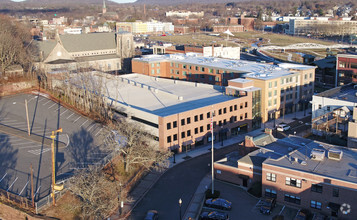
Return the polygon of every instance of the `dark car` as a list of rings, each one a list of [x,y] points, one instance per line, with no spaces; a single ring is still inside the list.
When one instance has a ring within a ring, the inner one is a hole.
[[[214,211],[210,211],[212,212],[204,212],[200,215],[200,219],[203,220],[228,220],[229,218],[229,217],[226,213],[222,212]]]
[[[147,214],[144,220],[158,220],[158,212],[155,210],[149,210],[147,213]]]
[[[263,200],[262,206],[260,207],[260,211],[263,215],[264,214],[270,215],[272,210],[276,205],[276,199],[274,198],[265,198],[267,199]]]
[[[230,210],[232,207],[232,203],[222,198],[218,198],[214,199],[207,199],[205,202],[206,206],[214,208],[226,210]]]

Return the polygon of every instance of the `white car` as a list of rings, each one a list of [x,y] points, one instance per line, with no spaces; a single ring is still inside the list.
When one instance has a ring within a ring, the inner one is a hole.
[[[283,131],[288,131],[290,128],[290,126],[286,124],[280,124],[279,126],[278,124],[277,131],[278,131],[285,132]]]

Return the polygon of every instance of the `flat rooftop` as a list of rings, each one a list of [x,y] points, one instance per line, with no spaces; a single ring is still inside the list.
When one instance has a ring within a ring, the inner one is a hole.
[[[196,109],[235,99],[238,97],[224,95],[224,87],[198,83],[153,77],[135,73],[121,76],[110,76],[110,78],[102,77],[101,78],[105,88],[106,94],[112,100],[130,108],[132,108],[159,116],[164,117],[166,116]]]
[[[357,88],[354,88],[355,84],[351,84],[353,83],[346,85],[334,88],[323,92],[316,95],[317,96],[329,98],[339,100],[351,102],[357,103],[357,98],[356,94],[357,92]]]
[[[277,65],[250,61],[240,60],[233,60],[221,58],[211,57],[205,57],[201,56],[197,53],[189,53],[187,54],[177,54],[155,55],[147,55],[140,58],[136,58],[133,60],[138,60],[144,62],[159,62],[163,61],[181,63],[189,65],[202,66],[209,68],[217,68],[231,72],[242,73],[244,77],[255,78],[265,80],[273,79],[279,77],[293,74],[297,71],[310,69],[316,67],[304,65],[290,64],[284,63]]]
[[[314,174],[322,176],[346,181],[354,183],[357,183],[357,150],[349,148],[341,147],[327,144],[302,138],[292,139],[291,136],[281,140],[289,143],[295,145],[295,149],[290,153],[280,157],[278,159],[274,158],[269,158],[262,163],[268,164],[286,168]],[[328,158],[328,150],[335,149],[342,151],[343,155],[341,160],[336,160]],[[324,151],[324,157],[322,161],[311,159],[310,154],[313,149],[319,149]],[[311,142],[300,142],[307,140]],[[302,143],[306,143],[306,147],[302,144]]]

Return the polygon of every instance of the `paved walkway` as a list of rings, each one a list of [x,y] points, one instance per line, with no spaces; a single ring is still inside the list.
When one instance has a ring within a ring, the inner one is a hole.
[[[159,179],[166,171],[168,169],[160,171],[152,171],[143,178],[142,178],[138,184],[130,193],[131,201],[125,203],[121,211],[117,210],[114,215],[111,216],[110,219],[125,219],[129,216],[131,212],[151,188]],[[209,174],[202,180],[197,189],[195,194],[192,198],[188,207],[185,211],[184,219],[190,219],[188,218],[196,219],[198,216],[203,204],[203,198],[206,186],[210,186],[211,182],[210,175],[212,174]],[[202,146],[196,148],[190,151],[175,155],[175,160],[174,157],[169,158],[169,168],[170,168],[187,160],[210,152],[209,150],[211,147],[211,142],[209,144]],[[223,147],[220,142],[215,143],[214,148],[217,149],[223,148],[230,145],[242,142],[246,135],[255,136],[262,133],[262,129],[258,129],[253,131],[235,136],[223,141]],[[284,116],[284,123],[289,123],[293,121],[295,117],[295,113]],[[304,111],[296,113],[296,118],[303,118],[309,115],[308,110],[306,110],[306,116],[304,116]],[[265,123],[265,127],[273,128],[273,123],[275,122],[272,121]],[[283,122],[282,118],[276,119],[276,124]],[[120,211],[123,215],[118,215]]]

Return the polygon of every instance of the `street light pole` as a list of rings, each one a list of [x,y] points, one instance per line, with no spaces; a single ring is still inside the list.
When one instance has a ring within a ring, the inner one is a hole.
[[[182,200],[180,197],[179,202],[179,216],[180,220],[182,220],[181,211]]]
[[[212,109],[211,124],[211,137],[212,141],[211,152],[211,170],[212,176],[211,174],[212,188],[212,196],[214,193],[214,163],[213,165],[214,161],[214,141],[213,137],[214,139],[213,130],[213,118],[214,112]]]

